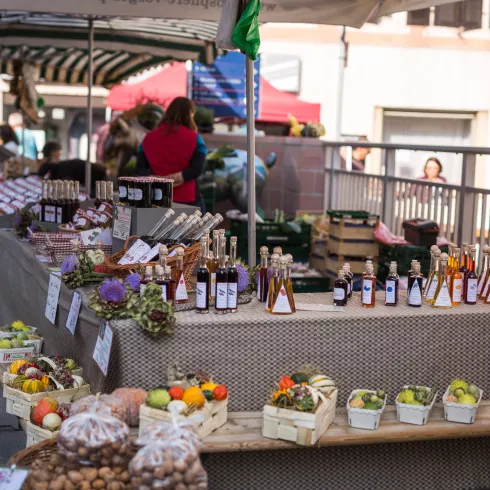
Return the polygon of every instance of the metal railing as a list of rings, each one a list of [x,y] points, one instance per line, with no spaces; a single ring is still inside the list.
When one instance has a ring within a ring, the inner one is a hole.
[[[490,233],[490,189],[474,187],[477,155],[490,155],[490,148],[409,145],[386,143],[379,144],[363,142],[326,142],[325,185],[325,209],[341,209],[364,210],[377,214],[395,235],[403,235],[402,222],[407,219],[417,217],[433,220],[439,224],[441,235],[456,243],[468,242],[482,245],[488,240]],[[396,150],[462,154],[461,184],[458,185],[395,177]],[[345,147],[356,148],[361,147],[381,150],[381,174],[370,174],[342,169],[340,150]]]

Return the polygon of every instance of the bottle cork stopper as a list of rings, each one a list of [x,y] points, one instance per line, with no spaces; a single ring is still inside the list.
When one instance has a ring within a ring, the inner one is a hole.
[[[205,235],[209,235],[210,233],[210,232],[209,228],[206,228],[203,230],[204,234]],[[206,238],[205,236],[204,238]]]
[[[437,257],[441,256],[441,251],[438,249],[439,250],[435,251],[434,255]],[[445,254],[446,256],[448,255],[446,254]]]
[[[488,253],[490,250],[490,248],[488,244],[485,244],[482,249],[483,251],[483,253]]]
[[[148,266],[145,268],[146,274],[147,275],[152,275],[153,273],[153,268],[152,266]]]
[[[285,256],[290,264],[291,263],[293,262],[293,256],[290,254],[286,254]]]
[[[277,254],[272,254],[271,257],[271,261],[274,262],[279,262],[279,260],[280,256]]]
[[[263,255],[268,255],[268,247],[264,246],[263,245],[260,249],[260,254]]]
[[[201,216],[202,218],[202,212],[198,210],[196,210],[194,214],[195,215],[200,218]]]
[[[344,270],[339,270],[338,272],[338,276],[339,278],[343,278],[345,277],[345,273]]]
[[[226,230],[224,229],[220,229],[219,232],[220,236],[224,237],[224,236],[226,232]]]
[[[414,272],[416,273],[420,273],[421,268],[420,263],[416,263],[415,265],[414,263]]]
[[[181,256],[183,256],[185,252],[184,249],[185,248],[179,247],[176,250],[176,255]]]
[[[163,273],[163,267],[159,265],[155,266],[155,271],[156,275],[159,275]]]
[[[441,261],[447,261],[448,259],[448,254],[444,253],[441,253],[440,257]]]
[[[213,236],[218,236],[219,234],[219,230],[215,229],[214,231],[213,229]]]
[[[166,213],[164,214],[168,217],[173,216],[175,213],[176,212],[172,209],[168,209]]]
[[[280,256],[279,261],[281,268],[286,267],[288,263],[288,259],[284,256]]]
[[[430,251],[434,253],[436,250],[440,250],[439,249],[437,245],[433,245],[432,247],[431,245]]]
[[[171,268],[170,266],[166,266],[165,269],[165,273],[170,275],[171,273]]]
[[[282,248],[280,247],[274,247],[273,252],[274,253],[280,255],[282,255]]]
[[[230,242],[235,243],[237,242],[237,238],[236,236],[232,236],[231,238],[230,236]]]

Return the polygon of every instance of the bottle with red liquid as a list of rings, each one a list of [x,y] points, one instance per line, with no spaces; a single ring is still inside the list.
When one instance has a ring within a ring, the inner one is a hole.
[[[333,302],[334,306],[346,306],[348,299],[348,283],[345,278],[345,274],[344,270],[339,270],[337,279],[335,280],[334,285],[333,298]]]
[[[188,302],[188,297],[185,280],[183,267],[184,255],[185,251],[182,247],[176,248],[176,269],[174,273],[174,279],[176,283],[175,296],[175,304],[183,304]]]
[[[200,266],[197,272],[196,299],[196,312],[200,314],[209,314],[210,284],[210,273],[207,266],[208,252],[208,237],[206,237],[201,239],[200,248]]]
[[[261,264],[259,272],[259,277],[258,286],[257,297],[260,302],[266,302],[269,288],[268,271],[268,248],[264,246],[260,248]]]

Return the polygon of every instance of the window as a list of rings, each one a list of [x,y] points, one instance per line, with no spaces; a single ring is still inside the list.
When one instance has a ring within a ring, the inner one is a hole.
[[[434,25],[438,26],[455,27],[464,27],[465,30],[480,29],[482,25],[482,0],[467,0],[433,7],[435,14]],[[408,12],[407,24],[412,25],[418,25],[425,26],[430,25],[430,19],[431,9],[427,8]]]

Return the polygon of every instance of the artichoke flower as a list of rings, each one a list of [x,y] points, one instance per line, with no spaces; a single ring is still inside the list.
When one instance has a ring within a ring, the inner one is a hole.
[[[163,301],[161,289],[157,284],[149,283],[146,288],[140,303],[139,312],[133,317],[144,331],[154,334],[172,335],[175,323],[174,310],[172,303]]]
[[[107,319],[120,318],[133,318],[136,314],[139,299],[129,285],[125,285],[117,279],[106,279],[96,290],[96,291],[90,298],[89,307],[95,311],[97,316]]]

